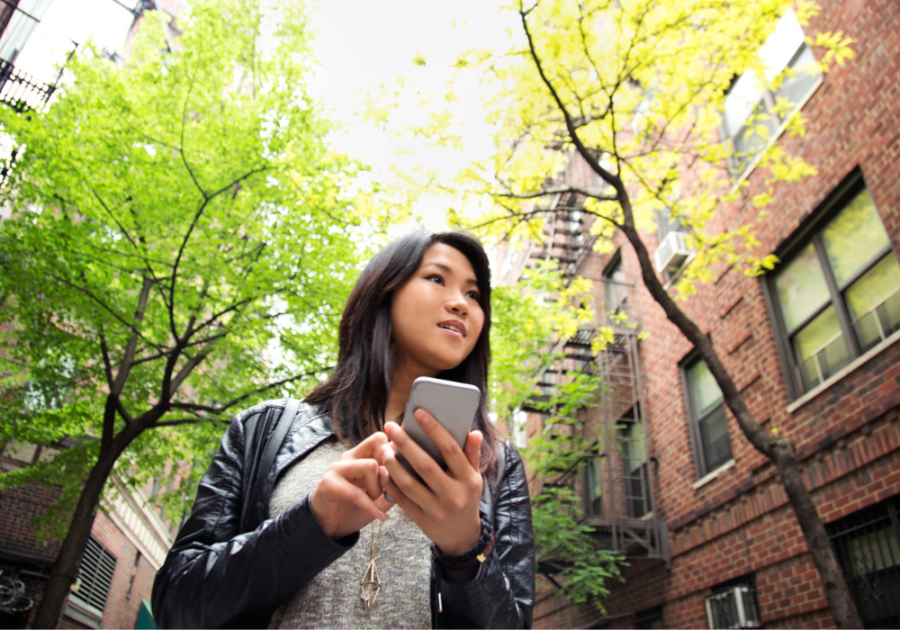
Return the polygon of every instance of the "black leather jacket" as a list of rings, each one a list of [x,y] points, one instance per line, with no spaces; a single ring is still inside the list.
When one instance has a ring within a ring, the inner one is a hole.
[[[279,605],[357,542],[359,533],[335,542],[326,536],[311,511],[307,496],[276,518],[268,518],[269,499],[279,475],[334,433],[331,419],[311,405],[301,405],[270,470],[257,470],[268,439],[283,411],[285,400],[265,402],[240,414],[231,425],[202,480],[192,512],[180,532],[153,584],[152,608],[158,628],[264,627]],[[496,479],[486,481],[480,508],[492,520],[496,544],[472,581],[461,584],[441,583],[443,613],[437,611],[435,574],[432,570],[432,626],[524,628],[531,627],[535,580],[534,545],[527,480],[521,460],[513,446],[504,440]],[[258,474],[265,475],[261,496],[251,496]]]

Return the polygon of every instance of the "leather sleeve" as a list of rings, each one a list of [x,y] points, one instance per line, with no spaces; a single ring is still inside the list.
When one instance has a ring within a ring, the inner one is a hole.
[[[506,466],[498,492],[494,511],[495,545],[473,580],[458,585],[443,581],[440,586],[444,612],[438,615],[437,627],[458,628],[531,628],[535,588],[535,562],[530,499],[524,466],[514,447],[507,445]]]
[[[282,602],[356,543],[359,534],[334,542],[323,532],[311,510],[307,496],[276,518],[265,520],[255,530],[245,533],[239,532],[242,509],[245,438],[244,419],[239,417],[232,423],[201,482],[192,513],[182,528],[163,565],[157,573],[152,590],[152,610],[158,628],[266,627],[273,612]]]

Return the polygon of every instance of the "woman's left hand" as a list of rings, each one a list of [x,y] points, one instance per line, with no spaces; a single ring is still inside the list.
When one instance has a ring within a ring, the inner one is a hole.
[[[469,432],[463,451],[449,433],[426,410],[420,409],[415,412],[415,419],[440,450],[447,466],[446,471],[426,452],[414,442],[402,428],[391,421],[385,425],[385,432],[393,443],[382,447],[379,475],[383,488],[446,556],[462,555],[475,547],[481,534],[479,507],[483,484],[480,468],[480,453],[483,436],[480,431]],[[396,459],[395,450],[400,451],[426,483],[419,482]]]

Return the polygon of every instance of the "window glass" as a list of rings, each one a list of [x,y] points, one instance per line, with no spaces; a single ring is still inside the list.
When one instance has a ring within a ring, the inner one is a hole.
[[[804,42],[804,33],[795,14],[792,10],[788,10],[779,20],[774,30],[760,49],[759,54],[766,69],[766,78],[771,81],[781,73],[791,60],[797,50]]]
[[[764,91],[757,77],[751,72],[745,72],[735,82],[729,91],[724,103],[725,112],[724,112],[728,135],[735,136],[750,116],[754,109],[763,97]]]
[[[661,209],[656,210],[656,214],[658,233],[658,241],[661,243],[666,236],[672,232],[687,232],[680,220],[673,216],[669,208]]]
[[[847,207],[826,226],[822,233],[828,258],[838,285],[842,286],[848,281],[863,267],[870,262],[888,246],[888,238],[870,194],[867,190],[863,190]]]
[[[796,70],[794,76],[785,76],[782,85],[775,90],[775,99],[777,104],[779,98],[787,100],[796,106],[808,95],[821,76],[818,70],[811,70],[810,65],[816,60],[809,47],[805,47],[791,66]]]
[[[601,458],[592,458],[588,460],[587,469],[587,486],[588,513],[594,516],[598,516],[602,515],[602,493],[601,470]]]
[[[722,393],[718,386],[705,361],[701,360],[696,363],[690,370],[694,397],[698,416],[702,416],[713,407],[722,401]]]
[[[799,256],[787,265],[776,277],[776,288],[786,328],[789,333],[830,299],[830,295],[825,278],[816,254],[814,245],[810,243]]]
[[[699,426],[706,465],[706,472],[710,472],[732,459],[728,434],[727,421],[724,406],[721,406],[712,413],[700,421]]]
[[[849,362],[850,356],[834,307],[830,306],[817,316],[794,337],[794,346],[804,386],[809,388],[828,378]]]
[[[615,263],[613,267],[605,277],[609,280],[606,284],[607,292],[607,309],[612,310],[618,310],[627,301],[627,287],[624,286],[625,280],[625,276],[621,260]]]
[[[847,305],[854,322],[874,309],[900,288],[900,265],[894,256],[888,255],[867,272],[848,289],[845,294]]]
[[[842,333],[834,307],[830,306],[803,328],[794,338],[794,344],[799,362],[806,361]]]

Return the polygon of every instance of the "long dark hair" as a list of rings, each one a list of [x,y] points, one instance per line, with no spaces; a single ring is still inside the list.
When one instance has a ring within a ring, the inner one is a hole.
[[[434,244],[443,243],[459,251],[468,259],[476,275],[481,306],[484,313],[484,324],[474,349],[459,366],[440,373],[437,378],[478,386],[482,392],[482,402],[476,414],[475,427],[484,434],[481,458],[481,472],[495,469],[499,433],[488,417],[486,402],[491,318],[490,298],[491,294],[489,262],[481,243],[471,235],[461,232],[436,233],[414,232],[394,241],[374,256],[360,275],[343,311],[339,331],[339,355],[336,368],[328,380],[314,389],[304,400],[330,411],[337,435],[342,442],[356,444],[375,432],[383,429],[385,422],[384,414],[393,372],[394,352],[392,333],[391,305],[394,292],[411,278],[420,265],[427,249]]]

